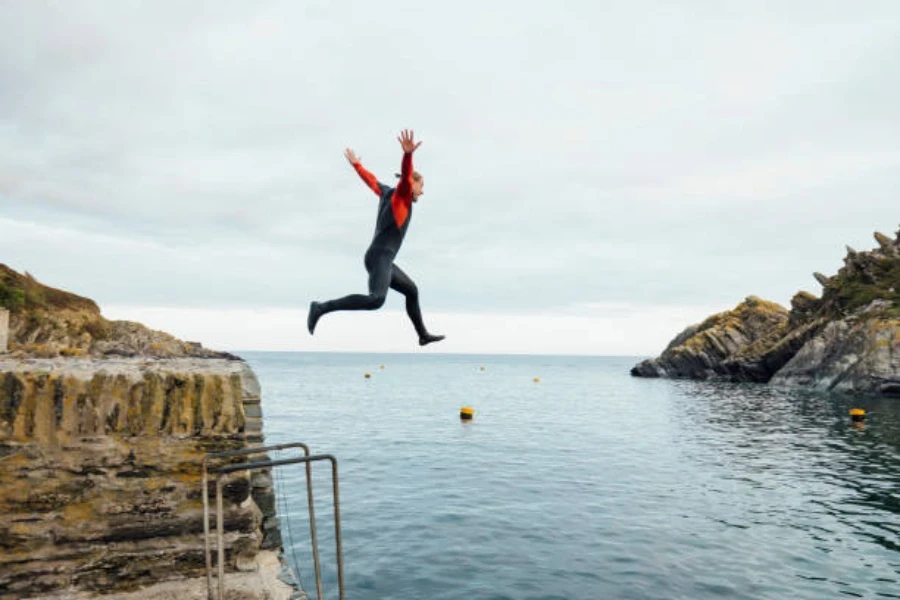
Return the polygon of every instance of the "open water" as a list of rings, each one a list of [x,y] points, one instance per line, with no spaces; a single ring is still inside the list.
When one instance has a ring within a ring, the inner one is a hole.
[[[783,390],[755,384],[728,384],[631,378],[628,371],[640,358],[410,354],[268,353],[243,353],[262,383],[266,444],[305,441],[315,453],[333,454],[338,460],[345,585],[347,600],[430,600],[761,599],[900,598],[900,401]],[[288,557],[297,561],[305,589],[315,598],[303,466],[275,470]],[[317,462],[313,474],[326,598],[338,598],[329,468]],[[847,412],[855,406],[869,410],[864,426],[853,426]],[[462,405],[476,410],[471,423],[458,418]]]

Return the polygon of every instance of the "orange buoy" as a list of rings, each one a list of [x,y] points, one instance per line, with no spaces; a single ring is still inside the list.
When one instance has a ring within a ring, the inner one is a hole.
[[[474,408],[464,406],[460,410],[460,420],[471,420],[474,415]]]
[[[864,409],[855,408],[850,410],[850,414],[852,422],[860,422],[864,420],[866,414]]]

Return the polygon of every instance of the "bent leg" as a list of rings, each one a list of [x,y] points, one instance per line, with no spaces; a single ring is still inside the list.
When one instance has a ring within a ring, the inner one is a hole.
[[[324,302],[311,302],[308,320],[308,329],[312,335],[320,317],[330,312],[348,310],[376,310],[384,304],[391,279],[391,256],[375,257],[366,256],[366,265],[369,273],[368,284],[369,294],[352,294]]]
[[[429,334],[423,322],[419,301],[418,288],[411,278],[398,266],[395,263],[392,267],[392,273],[390,283],[390,288],[403,294],[406,299],[406,310],[409,317],[412,322],[419,337],[420,345],[425,345],[429,343],[442,340],[444,336],[433,335]]]

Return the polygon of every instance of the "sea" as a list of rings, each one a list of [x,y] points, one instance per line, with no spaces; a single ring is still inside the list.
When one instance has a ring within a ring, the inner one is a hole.
[[[422,600],[775,599],[900,598],[900,400],[776,388],[765,385],[634,378],[628,372],[642,357],[238,352],[256,372],[262,388],[265,443],[304,442],[314,454],[336,458],[344,597],[353,600]],[[304,465],[296,464],[273,469],[286,560],[294,566],[310,598],[317,598]],[[331,462],[311,462],[317,537],[324,598],[340,598]],[[270,453],[271,459],[302,455],[294,449]],[[851,421],[851,408],[865,409],[865,421]],[[462,407],[473,409],[471,421],[459,418]]]

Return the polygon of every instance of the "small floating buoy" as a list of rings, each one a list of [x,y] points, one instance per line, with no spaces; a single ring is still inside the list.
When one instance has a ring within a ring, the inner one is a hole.
[[[864,409],[855,408],[850,410],[851,421],[856,422],[860,422],[864,420],[866,414]]]
[[[367,372],[364,375],[364,377],[368,379],[369,378],[371,377],[371,373]]]
[[[484,371],[485,369],[484,365],[483,367],[482,365],[480,368],[481,371]]]
[[[540,382],[540,378],[538,377],[534,377],[533,381],[536,383],[539,383]]]
[[[465,406],[460,409],[460,420],[471,420],[474,415],[474,409],[470,407],[465,407]]]
[[[385,368],[385,365],[383,364],[378,368],[383,369]]]

